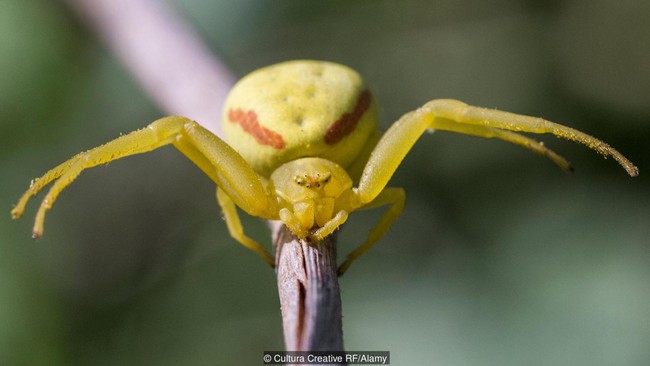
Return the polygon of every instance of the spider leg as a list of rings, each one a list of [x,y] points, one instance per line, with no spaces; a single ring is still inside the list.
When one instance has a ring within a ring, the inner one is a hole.
[[[221,139],[199,125],[193,122],[193,126],[185,128],[185,133],[177,136],[174,146],[197,166],[221,188],[234,202],[238,206],[250,215],[270,219],[277,219],[277,210],[269,199],[260,178],[242,157]]]
[[[217,188],[216,194],[218,202],[222,209],[223,213],[230,235],[241,244],[261,256],[271,267],[275,267],[275,260],[262,245],[249,237],[245,234],[235,205],[232,199],[221,188]]]
[[[388,230],[401,214],[405,205],[405,191],[401,188],[393,188],[389,187],[384,189],[373,201],[361,207],[361,209],[365,209],[378,207],[386,205],[391,205],[388,209],[380,218],[378,222],[369,234],[365,242],[348,254],[347,258],[343,262],[338,268],[338,276],[342,275],[357,258],[369,250],[379,239],[385,235]]]
[[[376,130],[369,138],[356,159],[346,169],[354,182],[359,182],[360,178],[362,175],[365,166],[372,152],[381,138],[383,133],[378,130]]]
[[[638,168],[615,149],[606,143],[594,137],[569,127],[545,120],[541,118],[526,116],[497,110],[471,106],[459,101],[447,99],[442,99],[429,102],[419,109],[416,113],[430,114],[435,117],[432,128],[434,128],[439,117],[446,118],[462,124],[478,125],[506,130],[536,133],[547,133],[576,142],[581,143],[605,156],[611,156],[632,176],[638,175]]]
[[[500,111],[474,107],[455,100],[434,100],[420,108],[404,115],[387,130],[377,144],[366,164],[355,192],[360,204],[371,202],[384,188],[401,162],[424,131],[437,128],[484,137],[496,137],[525,147],[548,157],[563,168],[568,169],[570,165],[564,159],[533,140],[510,131],[516,131],[536,133],[551,133],[559,137],[582,143],[606,156],[611,156],[632,176],[638,175],[638,168],[616,150],[602,141],[574,129],[542,119]]]
[[[119,137],[107,143],[77,155],[47,172],[41,177],[33,181],[29,189],[25,192],[11,212],[14,219],[21,216],[29,199],[50,183],[54,182],[41,204],[37,212],[32,235],[36,238],[42,235],[45,215],[52,206],[61,192],[76,179],[83,170],[127,156],[151,151],[168,144],[173,144],[194,161],[200,161],[199,167],[205,171],[211,169],[214,173],[207,174],[232,195],[236,203],[241,203],[244,209],[250,213],[268,212],[269,200],[259,178],[245,161],[227,144],[194,122],[182,117],[171,116],[159,119],[144,128]],[[205,164],[210,164],[214,168],[208,169]]]
[[[470,135],[486,138],[498,138],[503,140],[523,147],[548,158],[556,164],[562,169],[566,171],[573,171],[571,164],[564,158],[548,148],[541,143],[535,140],[514,132],[488,127],[477,125],[472,125],[460,124],[453,121],[441,118],[436,120],[435,125],[435,130],[441,130],[460,133]]]
[[[30,187],[23,195],[12,211],[12,217],[17,218],[21,216],[29,199],[51,182],[55,181],[42,202],[37,212],[33,232],[33,237],[37,238],[42,235],[45,214],[52,206],[63,189],[72,183],[78,176],[82,170],[130,155],[147,152],[172,142],[172,138],[168,136],[160,136],[149,126],[122,136],[108,143],[78,154],[70,159],[47,172],[41,177],[34,180]]]

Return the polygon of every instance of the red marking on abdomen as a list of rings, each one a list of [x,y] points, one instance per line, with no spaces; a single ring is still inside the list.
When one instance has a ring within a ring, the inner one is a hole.
[[[241,109],[229,109],[228,114],[228,118],[231,122],[240,124],[245,131],[255,138],[257,142],[263,145],[267,145],[277,149],[282,149],[287,145],[281,135],[260,125],[258,121],[257,114],[252,110],[245,111]]]
[[[360,95],[352,112],[345,113],[329,127],[325,134],[324,139],[328,145],[332,145],[338,142],[353,131],[356,127],[360,119],[370,106],[371,96],[369,91],[365,90]]]

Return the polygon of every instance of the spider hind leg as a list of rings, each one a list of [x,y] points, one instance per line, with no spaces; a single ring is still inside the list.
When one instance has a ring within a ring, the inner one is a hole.
[[[241,244],[262,257],[271,267],[275,267],[275,260],[271,254],[260,244],[256,241],[252,239],[245,234],[235,205],[233,201],[221,188],[217,188],[217,192],[216,194],[218,202],[221,207],[230,235]]]
[[[405,191],[401,188],[388,187],[383,190],[373,201],[359,208],[362,209],[376,208],[381,206],[390,205],[388,209],[380,218],[378,222],[370,232],[365,242],[349,253],[347,257],[338,268],[338,275],[341,276],[357,258],[372,248],[376,242],[384,236],[392,225],[399,217],[404,210],[405,202]]]

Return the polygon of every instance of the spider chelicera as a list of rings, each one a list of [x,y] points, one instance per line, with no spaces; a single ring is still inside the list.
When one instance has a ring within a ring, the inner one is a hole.
[[[308,242],[322,240],[340,227],[354,210],[388,206],[364,243],[351,252],[339,268],[339,274],[343,273],[356,258],[365,252],[382,237],[403,211],[406,195],[402,188],[387,187],[388,182],[410,149],[425,131],[442,130],[488,138],[498,138],[524,147],[547,157],[565,170],[572,170],[567,161],[540,143],[516,132],[548,133],[584,144],[605,156],[612,156],[633,177],[639,170],[627,159],[606,143],[574,129],[538,118],[471,106],[459,101],[447,99],[434,100],[403,116],[383,134],[377,131],[378,112],[375,100],[358,73],[343,65],[319,61],[290,61],[255,70],[236,84],[226,102],[223,115],[223,128],[228,144],[192,120],[177,116],[164,117],[139,130],[129,133],[98,147],[78,154],[34,180],[11,212],[14,218],[20,218],[29,199],[50,183],[54,182],[37,211],[33,232],[35,238],[42,236],[45,213],[51,208],[61,191],[75,180],[82,170],[130,155],[147,152],[171,143],[217,184],[217,197],[232,237],[261,256],[273,267],[274,260],[267,250],[244,233],[236,206],[251,215],[270,220],[280,220],[298,237]]]

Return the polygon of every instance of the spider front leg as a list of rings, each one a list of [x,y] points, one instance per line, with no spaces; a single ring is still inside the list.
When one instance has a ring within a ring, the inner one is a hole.
[[[19,218],[23,213],[28,200],[50,183],[54,183],[43,200],[37,212],[32,235],[36,238],[42,236],[45,214],[52,206],[61,192],[76,179],[83,170],[127,156],[147,152],[171,143],[188,157],[233,198],[234,202],[252,215],[267,216],[272,212],[266,192],[258,176],[239,154],[220,139],[194,122],[182,117],[171,116],[160,119],[142,129],[129,133],[98,147],[76,155],[33,181],[30,187],[23,195],[11,213],[14,218]]]
[[[576,142],[581,143],[605,156],[612,156],[627,172],[631,176],[638,176],[638,169],[635,165],[616,150],[606,143],[594,137],[569,127],[539,118],[527,116],[496,110],[471,106],[459,101],[447,99],[434,100],[426,104],[416,112],[433,117],[431,128],[446,129],[445,119],[449,121],[464,125],[469,125],[487,128],[489,130],[495,129],[525,132],[541,134],[547,133]],[[497,135],[488,134],[478,136],[504,138]],[[456,130],[452,126],[451,131],[466,133],[462,131]],[[507,138],[506,137],[505,140],[518,143]]]
[[[405,114],[387,130],[374,149],[362,174],[359,185],[358,194],[362,202],[371,202],[386,185],[401,162],[420,136],[427,130],[444,130],[488,138],[498,138],[524,147],[546,156],[565,169],[570,170],[570,165],[561,157],[534,140],[510,131],[517,131],[535,133],[548,133],[584,144],[605,156],[611,156],[632,176],[638,175],[638,168],[631,162],[616,150],[604,142],[572,128],[538,118],[471,106],[459,101],[445,99],[431,101],[415,111]]]

